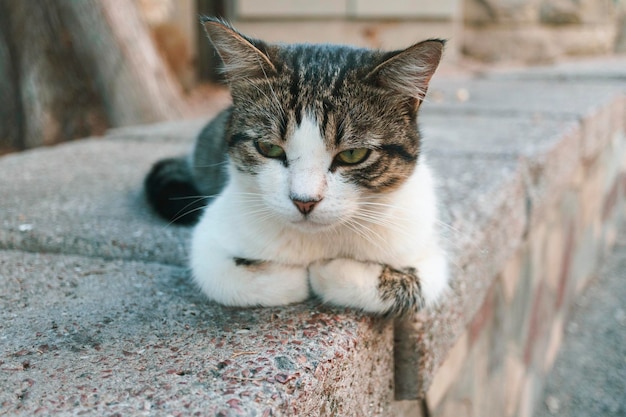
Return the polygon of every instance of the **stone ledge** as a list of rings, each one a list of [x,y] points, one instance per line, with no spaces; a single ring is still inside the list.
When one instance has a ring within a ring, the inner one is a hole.
[[[381,320],[319,307],[309,303],[283,308],[249,309],[228,309],[210,305],[188,281],[186,271],[177,267],[117,260],[112,261],[74,256],[0,251],[1,304],[0,411],[19,414],[52,414],[139,415],[143,414],[226,415],[314,415],[321,409],[327,415],[383,415],[391,400],[389,388],[392,384],[392,334],[390,326]]]
[[[118,135],[112,139],[102,138],[87,139],[50,148],[44,148],[3,157],[0,164],[0,176],[13,179],[3,182],[0,188],[3,197],[0,207],[3,214],[1,222],[0,247],[37,252],[74,254],[112,259],[116,258],[184,265],[189,230],[165,224],[155,217],[145,203],[142,188],[143,177],[153,162],[160,158],[184,153],[191,145],[191,136],[181,144],[156,139],[149,142],[135,141],[132,135],[122,142]]]
[[[141,188],[144,173],[156,159],[185,152],[202,123],[195,121],[116,130],[102,137],[0,158],[0,176],[13,179],[0,183],[0,280],[7,291],[0,293],[0,319],[3,326],[0,371],[4,376],[0,408],[27,414],[37,409],[135,414],[177,410],[190,416],[194,411],[251,415],[291,415],[296,410],[327,415],[388,415],[394,387],[396,399],[424,398],[435,380],[427,401],[434,416],[446,407],[466,371],[466,362],[447,358],[451,349],[457,359],[473,355],[472,343],[483,343],[482,330],[499,306],[501,293],[512,299],[527,273],[517,271],[526,258],[539,266],[543,248],[569,248],[573,258],[587,260],[573,281],[582,289],[603,248],[571,242],[593,241],[596,234],[610,245],[610,230],[583,227],[552,237],[551,224],[604,224],[618,218],[626,189],[625,98],[619,70],[605,77],[585,68],[583,84],[572,66],[561,79],[558,72],[499,74],[481,79],[451,79],[435,81],[421,118],[427,156],[439,177],[454,276],[452,296],[435,311],[394,324],[308,303],[281,309],[226,309],[203,301],[186,280],[184,266],[189,229],[164,224],[144,205]],[[573,211],[567,202],[573,199],[596,200],[600,203]],[[545,285],[560,291],[558,279],[547,273]],[[86,394],[87,379],[104,389]],[[526,369],[513,357],[510,369]],[[532,278],[532,288],[539,288],[540,278]],[[83,364],[77,358],[100,360]]]

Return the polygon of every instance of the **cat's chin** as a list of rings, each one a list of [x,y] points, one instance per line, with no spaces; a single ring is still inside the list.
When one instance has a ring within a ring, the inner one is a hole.
[[[315,233],[328,231],[332,229],[338,225],[335,223],[323,223],[315,221],[308,219],[300,219],[302,220],[292,221],[288,223],[290,227],[298,231],[306,233]]]

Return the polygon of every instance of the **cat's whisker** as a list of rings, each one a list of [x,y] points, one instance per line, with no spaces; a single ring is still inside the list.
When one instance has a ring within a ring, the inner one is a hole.
[[[238,193],[233,193],[237,198],[248,197],[264,197],[265,195],[261,193],[243,192],[236,192]]]
[[[194,164],[193,167],[196,168],[208,168],[213,167],[224,166],[228,165],[229,161],[227,160],[222,162],[213,164]]]
[[[458,243],[458,240],[463,239],[467,240],[472,247],[476,249],[480,249],[478,245],[471,239],[469,238],[469,234],[441,220],[437,219],[436,221],[436,225],[441,227],[444,230],[439,234],[442,239],[446,239],[447,242],[453,244],[454,247],[461,248],[460,243]],[[454,236],[449,236],[445,233],[448,232]],[[453,242],[452,238],[457,238]]]
[[[201,201],[206,200],[212,198],[209,196],[199,196],[192,199],[194,200],[190,202],[182,208],[174,215],[174,220],[173,218],[172,222],[175,222],[186,215],[187,215],[192,212],[197,210],[199,208],[194,208],[194,210],[192,211],[185,211],[189,208],[193,206],[197,203]],[[201,206],[200,210],[204,208],[208,205],[204,204],[206,205]],[[175,198],[171,198],[172,201]],[[179,199],[183,199],[182,197]]]
[[[366,240],[366,241],[382,251],[386,250],[382,246],[380,242],[385,241],[380,234],[367,227],[361,223],[354,217],[348,219],[343,223],[351,230]]]
[[[395,223],[390,219],[381,219],[374,216],[374,217],[365,213],[360,213],[354,217],[356,217],[372,225],[380,228],[386,230],[393,232],[399,236],[404,236],[408,241],[415,240],[415,235],[411,233],[404,228],[399,224]]]
[[[355,216],[356,219],[361,220],[360,224],[367,223],[373,226],[380,226],[381,229],[388,231],[392,231],[396,234],[396,238],[403,236],[409,241],[414,240],[414,236],[409,233],[405,232],[400,228],[392,227],[388,227],[391,225],[376,222],[369,218],[359,216]]]
[[[189,196],[171,197],[167,200],[173,201],[177,201],[193,199],[195,200],[194,202],[204,199],[209,199],[214,197],[218,195],[219,194],[215,194],[213,195],[201,195]]]
[[[162,230],[166,229],[166,228],[171,226],[183,217],[198,211],[204,210],[207,206],[205,205],[203,206],[197,207],[180,214],[178,214],[165,225],[162,228]]]
[[[413,216],[417,216],[418,214],[411,210],[407,208],[401,206],[384,203],[377,202],[373,202],[361,201],[362,206],[370,206],[377,207],[388,208],[395,211],[405,212],[408,217]],[[465,233],[451,225],[445,222],[435,218],[435,223],[438,225],[460,237],[465,235]],[[377,213],[371,210],[361,209],[360,212],[365,213],[372,215],[376,215]],[[392,222],[386,225],[393,227],[395,223]],[[394,213],[394,220],[398,218],[397,213]],[[395,229],[401,232],[401,229]],[[450,242],[454,242],[451,239]]]
[[[269,220],[274,220],[278,218],[273,212],[269,211],[268,211],[263,214],[264,215],[258,216],[257,220],[261,222],[265,222]],[[272,228],[275,226],[272,224],[267,224],[266,227],[268,228]]]
[[[388,229],[392,229],[396,233],[403,235],[411,241],[414,237],[408,233],[404,230],[393,223],[387,223],[383,226]],[[445,236],[439,235],[440,239],[447,243],[451,243],[448,245],[443,245],[446,247],[459,247],[453,241],[449,241]],[[460,271],[462,270],[461,266],[453,260],[447,257],[448,261],[451,263]],[[417,252],[423,245],[421,246],[416,246],[415,248]],[[426,243],[423,244],[426,245]]]
[[[276,216],[276,215],[273,211],[266,207],[257,207],[256,210],[247,211],[245,216],[252,216],[256,218],[256,220],[260,220],[260,216],[259,218],[258,215],[264,214],[269,214],[272,216]]]
[[[337,238],[341,236],[339,229],[341,227],[335,226],[323,231],[323,234],[328,236],[329,235],[334,238],[337,237]]]
[[[456,228],[450,224],[439,219],[436,219],[436,223],[441,226],[446,228],[447,229],[460,235],[462,235],[462,232],[457,228]]]
[[[378,201],[363,201],[358,202],[362,205],[367,206],[378,207],[396,210],[403,211],[410,213],[414,213],[415,208],[409,208],[387,203],[383,203]]]
[[[253,203],[257,202],[261,203],[265,201],[265,200],[263,197],[259,196],[239,196],[237,200],[241,202],[248,203]]]
[[[208,204],[197,207],[190,210],[185,210],[200,200],[210,198],[213,196],[205,196],[203,197],[199,197],[181,209],[163,228],[167,228],[182,218],[197,211],[201,211],[207,208]],[[260,199],[259,201],[247,201],[251,208],[257,208],[257,210],[247,212],[248,214],[253,215],[264,212],[272,215],[276,215],[268,208],[258,203],[261,203]],[[232,213],[232,218],[236,218],[239,217],[239,213]],[[253,205],[257,202],[257,206]],[[230,217],[228,214],[226,217]]]
[[[395,234],[403,236],[409,241],[413,241],[415,238],[415,236],[408,232],[398,224],[391,219],[382,219],[375,217],[368,216],[368,215],[359,214],[355,217],[361,217],[366,221],[380,226],[385,228],[385,229],[393,231]],[[452,246],[458,247],[454,242],[450,240],[450,243],[454,243]],[[445,239],[447,237],[439,235],[440,238]]]
[[[348,220],[343,223],[344,228],[345,227],[366,241],[375,245],[376,245],[376,242],[373,242],[371,237],[366,234],[362,227],[357,223],[352,220]]]
[[[404,218],[408,219],[414,217],[418,217],[420,214],[413,208],[405,207],[398,205],[391,204],[378,202],[360,201],[359,203],[362,208],[361,210],[368,210],[372,212],[376,209],[384,209],[384,212],[380,212],[381,215],[389,215],[390,212],[393,212],[393,215],[396,219],[400,214]]]
[[[250,192],[238,191],[233,193],[236,195],[252,195],[263,196],[264,194],[260,192]]]

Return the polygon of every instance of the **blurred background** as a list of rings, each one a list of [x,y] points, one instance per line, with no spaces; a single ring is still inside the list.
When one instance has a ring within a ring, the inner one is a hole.
[[[198,15],[220,16],[230,21],[245,34],[271,41],[294,42],[331,42],[386,49],[401,48],[426,38],[439,37],[449,40],[442,71],[478,71],[496,66],[538,65],[575,57],[613,54],[626,52],[626,2],[622,0],[237,0],[51,0],[34,4],[21,0],[0,0],[0,154],[100,134],[113,127],[184,118],[209,117],[228,102],[228,94],[220,83],[217,67],[219,63],[198,22]]]

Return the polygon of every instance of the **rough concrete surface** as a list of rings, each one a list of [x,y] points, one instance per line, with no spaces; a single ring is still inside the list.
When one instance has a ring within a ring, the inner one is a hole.
[[[489,74],[490,78],[524,80],[556,80],[567,81],[618,82],[626,81],[626,75],[624,71],[624,61],[622,57],[618,56],[608,56],[604,57],[596,57],[592,59],[584,60],[577,59],[564,61],[547,66],[523,67],[516,69],[507,68],[507,70],[493,71]]]
[[[442,114],[466,113],[471,114],[481,113],[497,117],[525,114],[546,117],[580,116],[589,112],[594,106],[609,102],[617,91],[625,89],[618,80],[608,79],[602,81],[572,82],[565,80],[521,80],[490,78],[468,79],[461,78],[451,79],[440,79],[434,78],[430,88],[423,110],[425,114],[437,113]]]
[[[562,349],[546,384],[543,404],[537,410],[536,417],[566,416],[571,417],[610,417],[626,416],[626,302],[626,227],[623,227],[614,251],[604,264],[596,279],[577,302],[567,325]]]
[[[189,282],[186,271],[178,267],[123,261],[108,261],[84,257],[0,251],[0,415],[83,415],[223,415],[275,416],[280,415],[350,415],[353,411],[360,415],[380,415],[389,405],[392,380],[392,335],[390,323],[372,318],[315,306],[312,302],[285,308],[246,309],[224,308],[207,302]]]
[[[75,254],[103,257],[153,261],[184,265],[189,229],[163,223],[145,203],[142,186],[144,177],[152,163],[160,158],[179,154],[187,150],[190,144],[185,141],[181,143],[161,142],[124,141],[95,138],[48,148],[42,148],[3,157],[0,166],[0,178],[11,178],[11,181],[0,181],[0,213],[0,248]]]
[[[424,114],[421,118],[421,130],[425,139],[424,148],[427,155],[463,156],[516,157],[520,156],[531,157],[546,151],[558,144],[563,139],[564,133],[578,128],[578,119],[574,116],[565,114],[547,117],[540,114],[536,115],[522,114],[500,116],[496,118],[486,113],[467,113],[447,114],[431,112]],[[462,127],[454,130],[449,129],[451,125]]]

